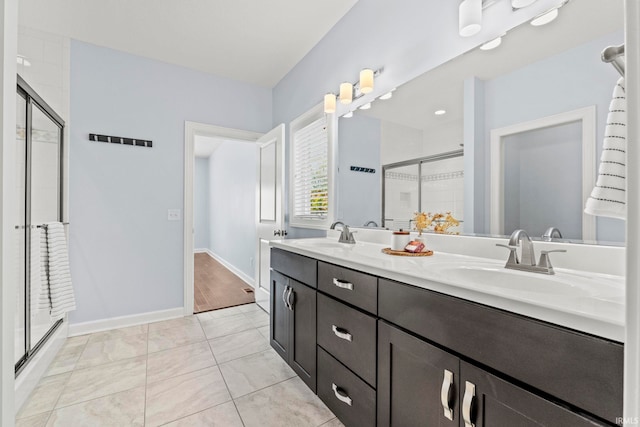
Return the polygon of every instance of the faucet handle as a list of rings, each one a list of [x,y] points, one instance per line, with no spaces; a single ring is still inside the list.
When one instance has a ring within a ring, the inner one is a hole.
[[[496,246],[506,248],[510,250],[510,254],[508,260],[507,259],[507,264],[517,264],[519,263],[517,253],[517,246],[512,245],[496,244]]]
[[[539,264],[540,267],[547,268],[551,273],[553,270],[553,268],[551,264],[550,259],[548,254],[554,252],[567,252],[567,250],[562,249],[559,249],[555,250],[541,250],[541,252]]]

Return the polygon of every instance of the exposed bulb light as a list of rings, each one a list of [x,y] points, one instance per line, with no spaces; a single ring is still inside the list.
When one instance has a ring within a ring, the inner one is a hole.
[[[360,71],[359,87],[362,94],[367,94],[373,91],[374,87],[374,71],[371,69],[364,69]]]
[[[342,117],[345,118],[349,118],[353,117],[353,111],[349,111],[349,112],[343,115]]]
[[[475,35],[481,30],[482,12],[482,0],[464,0],[460,3],[459,10],[459,34],[463,37],[469,37]]]
[[[558,14],[558,8],[555,8],[535,18],[531,21],[530,22],[531,25],[536,26],[540,26],[545,25],[551,22],[557,18]]]
[[[434,114],[439,116],[442,115],[446,114],[446,110],[440,109],[442,110],[438,110],[434,112]]]
[[[537,0],[511,0],[512,7],[515,9],[518,9],[526,7],[534,3]]]
[[[339,97],[342,104],[349,104],[352,102],[353,98],[353,86],[350,82],[345,82],[340,85]]]
[[[385,94],[379,97],[380,100],[386,100],[391,99],[393,95],[393,91],[395,91],[395,88]]]
[[[490,50],[495,48],[501,45],[502,40],[502,36],[499,36],[499,37],[487,42],[480,46],[481,51],[482,50]]]
[[[31,65],[30,61],[23,56],[21,55],[17,55],[17,64],[20,65],[27,67],[31,66]]]
[[[369,102],[370,103],[363,104],[363,105],[359,107],[362,110],[367,110],[371,108],[371,103]]]
[[[324,98],[324,112],[328,114],[335,113],[336,109],[336,95],[332,93],[327,93]]]

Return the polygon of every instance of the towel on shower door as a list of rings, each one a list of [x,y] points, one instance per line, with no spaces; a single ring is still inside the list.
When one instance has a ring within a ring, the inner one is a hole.
[[[585,212],[592,215],[611,217],[622,219],[626,219],[626,125],[627,121],[626,106],[625,83],[623,76],[618,81],[614,89],[608,115],[597,181],[595,186],[586,202]]]
[[[74,293],[71,281],[71,277],[69,268],[68,255],[64,226],[60,222],[47,223],[45,227],[46,232],[47,264],[47,285],[46,290],[47,296],[46,301],[53,319],[62,317],[65,313],[76,309]],[[45,300],[41,297],[41,301]]]

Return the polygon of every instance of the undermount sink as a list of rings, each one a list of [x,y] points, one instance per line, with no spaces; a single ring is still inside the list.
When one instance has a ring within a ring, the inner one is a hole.
[[[472,264],[458,264],[448,265],[444,264],[434,268],[442,277],[455,282],[480,285],[486,290],[508,293],[516,292],[521,295],[538,295],[561,297],[596,297],[604,293],[609,297],[623,295],[622,290],[615,286],[606,286],[601,279],[597,281],[585,276],[567,273],[561,273],[554,275],[548,275],[512,270],[501,267],[488,266]]]

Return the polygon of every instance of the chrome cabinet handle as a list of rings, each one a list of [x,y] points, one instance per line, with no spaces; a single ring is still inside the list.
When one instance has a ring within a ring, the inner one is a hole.
[[[332,388],[337,399],[345,403],[350,406],[352,406],[352,399],[340,388],[334,383],[332,383]]]
[[[286,308],[290,309],[287,300],[287,294],[289,287],[287,286],[286,285],[283,291],[282,297],[283,303],[284,303]]]
[[[333,284],[337,287],[344,289],[351,290],[352,292],[353,288],[353,284],[349,282],[337,278],[333,278]]]
[[[335,326],[337,325],[332,325],[332,330],[337,337],[347,341],[352,342],[352,334],[348,333],[345,329]]]
[[[475,427],[475,424],[471,421],[472,416],[471,412],[475,395],[475,385],[465,380],[465,393],[463,399],[462,410],[462,414],[465,427]]]
[[[453,421],[453,410],[450,405],[449,397],[453,383],[453,373],[448,370],[444,370],[444,376],[442,385],[441,390],[441,402],[443,409],[445,418]]]
[[[288,307],[289,307],[289,310],[294,311],[293,304],[295,302],[295,298],[292,287],[289,287],[289,291],[286,298]],[[292,301],[292,296],[294,297]]]

